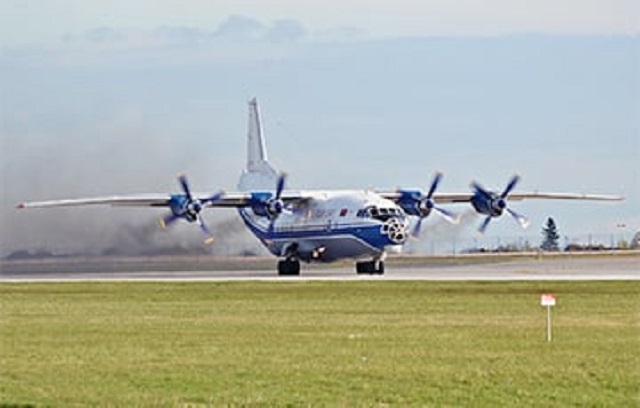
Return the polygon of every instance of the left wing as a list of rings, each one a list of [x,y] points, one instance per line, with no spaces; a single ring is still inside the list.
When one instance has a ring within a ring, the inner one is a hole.
[[[90,205],[103,205],[126,206],[160,207],[169,206],[171,197],[163,194],[146,194],[142,195],[120,196],[111,196],[87,198],[73,199],[50,200],[46,201],[22,202],[15,206],[19,209],[34,208],[63,207],[68,207]]]
[[[114,196],[27,202],[17,204],[17,209],[60,207],[69,207],[93,205],[129,206],[146,207],[167,207],[171,210],[158,221],[162,227],[167,226],[181,219],[197,224],[206,236],[205,243],[211,243],[213,239],[211,232],[200,215],[203,209],[209,207],[251,207],[256,214],[268,217],[271,221],[271,227],[286,205],[304,204],[310,198],[295,192],[284,192],[285,175],[281,174],[278,179],[275,191],[239,192],[226,193],[222,191],[212,194],[192,193],[185,175],[180,175],[178,179],[184,193],[179,194],[149,194]]]
[[[87,198],[67,199],[41,201],[23,202],[17,204],[16,208],[21,209],[39,208],[60,207],[71,207],[91,205],[104,205],[138,207],[171,207],[176,198],[185,197],[181,194],[172,195],[162,194],[138,194],[136,195],[108,196]],[[270,192],[231,192],[229,193],[220,193],[223,195],[214,201],[205,203],[203,207],[230,207],[234,208],[251,206],[262,199],[267,199],[273,194]],[[292,192],[284,191],[281,196],[281,200],[286,203],[291,203],[302,202],[310,198],[297,192]],[[206,201],[212,194],[194,193],[192,199],[200,201]]]

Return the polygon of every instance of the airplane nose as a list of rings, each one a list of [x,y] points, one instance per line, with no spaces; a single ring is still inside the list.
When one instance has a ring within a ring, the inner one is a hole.
[[[402,244],[406,241],[408,236],[407,231],[407,224],[406,220],[398,217],[389,218],[381,227],[381,232],[385,235],[395,244]]]

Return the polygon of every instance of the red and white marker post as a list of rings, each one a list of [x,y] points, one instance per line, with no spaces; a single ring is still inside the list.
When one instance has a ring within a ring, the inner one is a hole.
[[[547,307],[547,340],[549,343],[552,339],[552,334],[551,313],[551,307],[556,305],[556,298],[555,294],[551,294],[547,293],[541,295],[541,306]]]

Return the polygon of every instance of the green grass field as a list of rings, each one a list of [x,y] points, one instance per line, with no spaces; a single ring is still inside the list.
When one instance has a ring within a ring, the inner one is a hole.
[[[0,403],[6,405],[67,406],[199,406],[241,405],[290,406],[636,406],[640,405],[640,282],[386,282],[93,283],[0,284],[2,314],[0,330]],[[539,304],[540,292],[556,292],[559,304],[554,308],[554,340],[546,343],[546,312]]]

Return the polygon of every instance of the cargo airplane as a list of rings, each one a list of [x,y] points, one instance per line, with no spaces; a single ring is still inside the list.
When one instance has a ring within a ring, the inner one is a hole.
[[[410,236],[418,236],[424,219],[434,213],[453,223],[457,222],[458,216],[440,205],[452,203],[468,203],[480,214],[485,216],[478,230],[483,233],[492,219],[507,213],[521,226],[526,227],[529,222],[526,217],[511,209],[507,203],[527,199],[561,199],[613,201],[623,199],[618,196],[565,193],[514,192],[520,177],[514,175],[501,192],[489,191],[476,182],[471,184],[471,191],[463,193],[442,193],[437,190],[443,175],[437,173],[426,191],[416,189],[335,191],[331,190],[290,190],[285,188],[286,174],[278,172],[268,160],[258,104],[255,98],[249,102],[249,118],[247,162],[235,192],[193,193],[184,175],[178,177],[182,192],[177,194],[145,194],[59,200],[20,203],[18,209],[107,204],[117,206],[167,207],[169,211],[160,221],[161,226],[168,226],[179,220],[197,224],[206,236],[205,242],[210,243],[213,238],[201,215],[202,210],[212,207],[231,207],[236,209],[247,227],[272,254],[280,258],[277,267],[279,275],[299,275],[301,262],[330,262],[345,259],[355,260],[358,274],[383,274],[386,252],[400,250]],[[408,217],[415,217],[417,220],[410,229]]]

